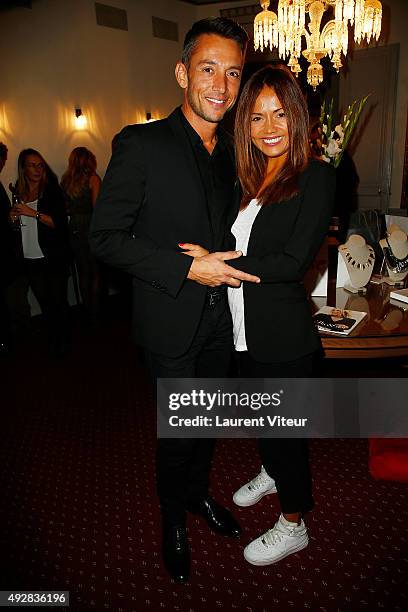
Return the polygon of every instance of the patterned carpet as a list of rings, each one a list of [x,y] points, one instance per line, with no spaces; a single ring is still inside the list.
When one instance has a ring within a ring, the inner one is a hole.
[[[315,440],[310,444],[317,508],[306,518],[310,536],[309,547],[273,566],[256,568],[246,563],[242,556],[243,545],[273,525],[279,511],[276,496],[268,496],[252,508],[233,510],[245,530],[240,542],[212,534],[202,520],[191,516],[188,525],[192,551],[192,576],[189,585],[175,585],[164,572],[160,556],[160,524],[154,485],[155,418],[145,373],[129,340],[127,323],[115,309],[99,331],[88,332],[76,323],[73,352],[63,360],[50,360],[42,349],[29,342],[1,365],[3,393],[2,410],[3,433],[0,454],[0,514],[2,527],[0,545],[3,566],[0,588],[4,589],[70,590],[71,596],[70,610],[155,611],[162,610],[181,612],[236,610],[240,612],[309,610],[313,611],[408,610],[408,519],[407,486],[397,483],[372,481],[367,468],[367,443],[363,440]],[[214,498],[232,509],[231,492],[257,472],[259,466],[253,440],[226,440],[218,442],[212,478]]]

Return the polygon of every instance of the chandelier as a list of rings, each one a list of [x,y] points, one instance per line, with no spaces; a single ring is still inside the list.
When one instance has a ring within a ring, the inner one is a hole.
[[[373,37],[377,41],[381,32],[382,6],[380,0],[279,0],[277,14],[269,10],[270,0],[261,0],[262,11],[254,19],[254,42],[255,50],[263,51],[266,47],[278,49],[279,57],[285,61],[289,57],[288,64],[297,77],[301,70],[299,59],[302,54],[309,63],[307,74],[307,82],[315,89],[323,80],[323,68],[320,62],[327,55],[338,73],[342,65],[341,55],[346,56],[348,48],[348,31],[354,24],[354,40],[358,43],[366,41],[368,45]],[[328,20],[321,31],[321,23],[324,12],[332,8],[335,19]],[[306,38],[306,47],[302,52],[302,37]],[[306,26],[306,13],[309,13],[309,21]]]

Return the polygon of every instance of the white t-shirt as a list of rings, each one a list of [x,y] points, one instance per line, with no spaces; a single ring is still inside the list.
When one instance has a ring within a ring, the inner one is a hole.
[[[228,298],[233,324],[233,330],[235,350],[240,351],[247,351],[247,346],[245,332],[243,287],[242,282],[239,288],[228,287]],[[236,239],[236,245],[235,250],[242,251],[243,255],[247,254],[248,243],[252,228],[253,223],[260,209],[257,199],[252,199],[246,208],[239,212],[238,216],[231,230]]]
[[[36,217],[21,216],[21,230],[24,258],[29,259],[37,259],[45,257],[38,242],[38,223]],[[38,200],[26,203],[37,212]]]

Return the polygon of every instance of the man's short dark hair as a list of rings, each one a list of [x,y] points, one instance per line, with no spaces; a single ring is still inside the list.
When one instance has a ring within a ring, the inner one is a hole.
[[[5,162],[7,159],[8,149],[6,145],[4,143],[0,142],[0,159],[4,160]]]
[[[244,29],[236,22],[228,18],[216,17],[218,18],[206,18],[195,22],[191,28],[187,33],[184,41],[182,57],[182,63],[188,68],[192,53],[199,37],[204,34],[214,34],[229,39],[234,40],[239,46],[242,52],[245,53],[246,48],[248,41],[248,35]]]

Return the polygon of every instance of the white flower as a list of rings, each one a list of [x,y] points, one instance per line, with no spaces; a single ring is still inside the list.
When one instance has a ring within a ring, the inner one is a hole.
[[[322,159],[337,167],[341,159],[344,152],[344,146],[349,140],[355,128],[363,108],[367,100],[368,96],[359,101],[357,100],[348,106],[347,110],[343,117],[343,121],[341,121],[330,132],[327,125],[334,125],[335,120],[332,112],[326,112],[326,105],[324,102],[321,107],[322,129]],[[329,110],[333,110],[333,99],[329,105]],[[333,4],[335,0],[331,0]]]
[[[325,151],[328,156],[332,158],[336,157],[337,154],[341,153],[341,149],[338,144],[338,141],[334,140],[330,140],[327,145],[326,151]]]

